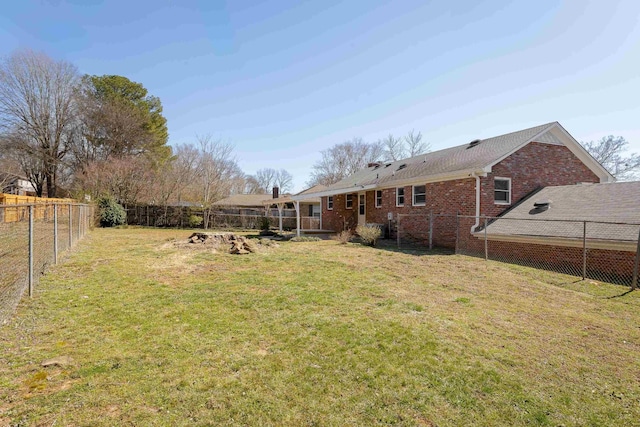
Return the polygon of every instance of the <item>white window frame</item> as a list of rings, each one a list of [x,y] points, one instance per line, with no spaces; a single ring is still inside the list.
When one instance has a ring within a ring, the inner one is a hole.
[[[327,196],[327,210],[333,210],[333,205],[334,203],[333,196]]]
[[[415,185],[413,186],[412,187],[412,206],[426,206],[426,185]],[[416,187],[420,187],[418,186],[423,186],[424,188],[424,193],[420,193],[423,194],[424,194],[425,201],[422,203],[416,203],[415,199],[416,193],[415,191]]]
[[[511,178],[503,177],[494,177],[494,204],[499,205],[509,205],[511,204],[512,196],[512,182]],[[495,182],[499,180],[502,181],[507,181],[508,183],[508,190],[497,190],[495,187]],[[508,197],[507,196],[508,201],[498,201],[495,199],[495,195],[496,191],[502,192],[506,192]]]
[[[375,207],[377,208],[381,208],[382,206],[382,190],[375,190],[374,196],[375,200]],[[378,192],[380,196],[379,200],[378,198]]]
[[[345,209],[353,209],[353,194],[346,194],[345,197]],[[351,206],[349,206],[349,201],[351,201]]]
[[[405,203],[406,194],[405,193],[405,187],[397,187],[396,190],[396,207],[404,207]],[[401,205],[399,202],[399,191],[397,190],[402,190],[402,195],[403,201]]]

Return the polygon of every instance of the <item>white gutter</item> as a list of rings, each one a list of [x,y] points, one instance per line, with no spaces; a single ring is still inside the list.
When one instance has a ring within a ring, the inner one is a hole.
[[[476,208],[475,221],[474,225],[472,225],[470,232],[472,233],[476,230],[480,223],[480,193],[481,195],[480,188],[480,176],[473,172],[470,176],[475,178],[476,182],[475,188],[476,192],[476,199],[475,204]]]
[[[466,170],[453,173],[445,173],[428,176],[418,177],[399,180],[390,180],[372,184],[362,185],[356,185],[346,188],[331,190],[325,190],[317,192],[296,195],[290,196],[291,200],[298,200],[302,201],[306,199],[345,194],[356,193],[370,190],[392,188],[413,185],[417,185],[468,178],[478,173],[485,175],[482,170],[474,171]]]
[[[296,201],[302,201],[315,198],[327,196],[331,196],[343,194],[357,193],[363,191],[371,190],[377,188],[377,184],[370,184],[368,185],[356,185],[352,187],[334,190],[326,190],[318,192],[290,196],[291,200]]]

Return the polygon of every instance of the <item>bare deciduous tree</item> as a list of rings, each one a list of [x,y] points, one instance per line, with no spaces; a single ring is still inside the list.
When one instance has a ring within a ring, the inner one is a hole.
[[[233,146],[229,143],[214,139],[209,135],[197,137],[197,147],[199,151],[198,172],[197,189],[198,187],[198,201],[204,209],[204,228],[208,228],[208,220],[213,207],[213,203],[229,195],[234,185],[243,174],[233,157]]]
[[[628,143],[623,137],[610,135],[597,141],[591,141],[586,143],[582,143],[586,150],[618,180],[623,181],[630,181],[638,178],[638,173],[640,170],[640,156],[636,153],[625,154]]]
[[[390,134],[380,142],[384,147],[384,157],[386,161],[396,161],[407,157],[403,139],[394,137],[392,134]]]
[[[277,173],[275,182],[275,186],[279,187],[280,192],[283,193],[291,192],[293,189],[293,176],[289,172],[284,169],[280,169]]]
[[[293,178],[291,174],[284,169],[277,170],[272,168],[264,168],[258,170],[255,175],[249,176],[246,181],[248,193],[255,194],[267,194],[271,193],[273,187],[278,187],[281,193],[290,192],[293,188]]]
[[[416,133],[413,129],[404,137],[407,152],[409,157],[413,157],[430,151],[430,144],[422,140],[422,136],[421,132]]]
[[[0,62],[0,125],[8,143],[8,148],[17,154],[23,161],[23,172],[36,188],[38,195],[42,195],[45,188],[49,197],[55,197],[57,188],[59,172],[73,136],[76,122],[76,112],[74,100],[74,89],[78,81],[78,73],[75,66],[65,61],[55,61],[44,54],[25,50],[14,53]]]
[[[321,152],[322,158],[313,165],[310,179],[306,184],[312,186],[317,184],[330,185],[363,168],[369,163],[378,161],[383,157],[384,149],[380,143],[366,143],[360,138],[356,138],[334,146]]]
[[[124,205],[131,205],[145,201],[149,202],[149,187],[154,181],[154,170],[151,166],[149,160],[139,156],[129,156],[110,159],[106,161],[96,161],[86,165],[81,174],[77,176],[76,184],[80,192],[88,193],[95,197],[111,195],[120,203]]]

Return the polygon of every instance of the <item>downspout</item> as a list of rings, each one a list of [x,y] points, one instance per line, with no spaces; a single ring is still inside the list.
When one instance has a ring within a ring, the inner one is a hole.
[[[480,199],[481,201],[480,194],[481,194],[480,189],[480,176],[473,172],[470,177],[474,177],[476,181],[475,189],[476,195],[475,205],[476,209],[475,218],[475,222],[471,228],[470,232],[473,233],[477,228],[480,224]]]

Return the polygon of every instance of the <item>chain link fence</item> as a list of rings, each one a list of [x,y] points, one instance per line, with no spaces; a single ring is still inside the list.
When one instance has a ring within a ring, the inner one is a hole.
[[[205,211],[201,208],[193,207],[141,205],[143,206],[130,206],[126,208],[127,216],[127,224],[156,227],[201,228],[205,225],[204,219]],[[265,218],[269,221],[269,226],[273,228],[279,228],[279,218],[277,212],[270,210],[267,215],[244,213],[234,213],[214,211],[210,212],[207,224],[209,228],[234,229],[261,229]],[[300,221],[301,230],[320,230],[320,217],[301,216]],[[287,210],[282,219],[283,230],[293,230],[297,228],[295,211]]]
[[[583,278],[637,287],[640,264],[640,223],[623,223],[588,221],[522,219],[498,217],[483,217],[452,215],[428,214],[424,215],[398,215],[396,233],[398,247],[447,248],[461,254],[559,272]]]
[[[8,320],[25,292],[31,296],[40,277],[50,265],[57,263],[61,255],[77,243],[93,225],[94,212],[92,206],[80,204],[37,203],[39,204],[0,205],[0,287],[0,322],[4,323]]]

